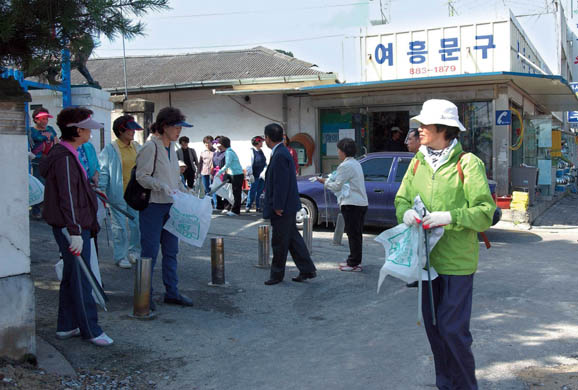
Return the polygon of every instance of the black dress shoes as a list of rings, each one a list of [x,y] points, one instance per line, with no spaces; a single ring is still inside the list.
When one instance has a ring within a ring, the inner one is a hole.
[[[310,273],[301,273],[296,277],[295,277],[291,279],[295,282],[303,282],[308,279],[312,279],[316,277],[316,272],[312,272]]]
[[[165,297],[164,299],[164,303],[169,304],[171,304],[183,306],[193,306],[193,301],[189,298],[183,295],[179,295],[178,298],[169,298]]]
[[[282,282],[282,279],[270,279],[266,281],[263,283],[266,285],[274,285],[279,283]]]

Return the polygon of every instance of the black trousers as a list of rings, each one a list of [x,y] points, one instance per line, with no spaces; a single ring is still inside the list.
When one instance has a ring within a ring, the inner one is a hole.
[[[272,244],[273,256],[271,268],[271,279],[282,280],[284,276],[288,251],[290,253],[300,273],[311,273],[317,270],[311,258],[304,241],[296,226],[296,213],[285,213],[281,216],[274,215],[271,217],[272,235]]]
[[[187,187],[192,188],[193,188],[195,179],[195,170],[189,167],[187,167],[183,175],[184,175],[186,181]]]
[[[432,285],[437,326],[433,326],[428,294],[429,289],[427,280],[423,285],[422,296],[422,310],[426,331],[434,357],[437,388],[441,390],[478,390],[475,374],[475,362],[471,347],[473,339],[470,330],[470,323],[472,304],[473,274],[471,275],[440,275],[432,281]]]
[[[231,208],[231,211],[236,214],[240,214],[241,206],[241,198],[244,175],[240,174],[231,176],[231,180],[234,202]]]
[[[348,238],[350,253],[347,259],[347,264],[352,267],[361,264],[362,260],[362,246],[364,221],[368,206],[343,205],[340,209],[344,219],[345,229]]]

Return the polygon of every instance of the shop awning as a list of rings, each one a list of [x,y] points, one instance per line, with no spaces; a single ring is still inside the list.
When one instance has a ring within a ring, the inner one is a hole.
[[[512,83],[526,93],[538,104],[551,111],[578,111],[578,98],[564,78],[556,75],[529,74],[512,72],[494,72],[490,73],[468,74],[420,78],[352,83],[325,85],[299,88],[299,93],[305,93],[309,95],[322,95],[345,94],[382,91],[389,90],[430,88],[490,84]]]

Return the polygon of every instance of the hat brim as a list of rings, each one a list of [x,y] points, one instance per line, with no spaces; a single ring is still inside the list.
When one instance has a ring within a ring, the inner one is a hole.
[[[174,124],[174,126],[188,127],[189,128],[194,126],[184,121],[180,121],[180,122]]]
[[[129,121],[124,124],[124,127],[129,130],[145,130],[135,121]]]
[[[35,119],[48,118],[54,118],[53,116],[47,113],[43,112],[38,114],[33,118]]]
[[[466,131],[466,129],[463,125],[459,120],[445,119],[440,119],[439,117],[433,118],[427,117],[421,114],[414,117],[410,118],[410,122],[416,122],[419,124],[427,125],[438,124],[455,127],[458,127],[460,131]]]
[[[104,128],[104,124],[96,121],[90,117],[78,123],[71,123],[66,126],[70,127],[74,126],[79,128],[92,129],[99,129]]]

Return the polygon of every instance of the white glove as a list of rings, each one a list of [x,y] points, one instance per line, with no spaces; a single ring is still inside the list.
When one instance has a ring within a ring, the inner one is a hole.
[[[405,225],[412,226],[421,223],[421,220],[417,212],[413,209],[409,209],[404,213],[403,217],[403,221]]]
[[[81,236],[77,235],[71,235],[70,238],[70,242],[69,251],[76,256],[78,256],[81,254],[83,246],[83,240]]]
[[[161,189],[166,195],[171,196],[172,193],[174,192],[167,184],[163,183],[161,185]]]
[[[423,224],[425,229],[433,228],[434,227],[447,225],[452,222],[451,213],[447,211],[437,211],[429,214],[424,217]]]
[[[311,176],[308,180],[313,183],[313,182],[317,181],[318,178],[314,176],[312,178]]]
[[[248,180],[250,184],[251,182],[251,184],[255,182],[255,179],[253,175],[252,174],[248,176]]]

